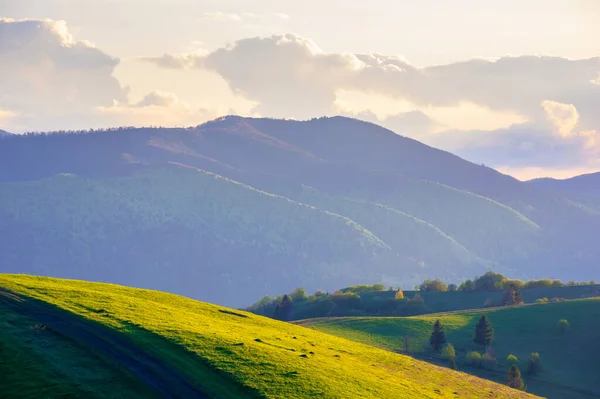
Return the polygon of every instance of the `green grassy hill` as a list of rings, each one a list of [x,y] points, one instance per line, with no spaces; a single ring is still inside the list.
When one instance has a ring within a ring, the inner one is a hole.
[[[301,321],[298,324],[350,339],[395,351],[404,350],[403,338],[408,335],[410,342],[410,352],[417,357],[427,358],[431,361],[438,361],[428,342],[435,321],[440,320],[444,326],[447,341],[455,346],[460,370],[497,381],[501,381],[507,369],[506,359],[509,354],[517,355],[523,372],[527,367],[527,360],[530,353],[539,352],[545,369],[543,373],[533,378],[525,378],[529,387],[528,391],[551,398],[591,398],[600,396],[600,367],[598,361],[600,354],[600,299],[587,299],[508,308],[497,308],[478,311],[468,311],[402,318],[390,317],[368,317],[317,319]],[[468,366],[465,360],[466,353],[479,349],[473,342],[475,325],[483,313],[487,314],[495,332],[493,346],[499,364],[494,371]],[[569,331],[563,335],[558,332],[557,323],[561,319],[567,319],[571,325]]]
[[[165,293],[106,284],[19,275],[0,275],[0,337],[1,349],[0,371],[18,370],[19,379],[0,379],[2,398],[45,397],[120,397],[233,398],[249,397],[264,398],[420,398],[524,398],[533,396],[478,378],[310,329]]]

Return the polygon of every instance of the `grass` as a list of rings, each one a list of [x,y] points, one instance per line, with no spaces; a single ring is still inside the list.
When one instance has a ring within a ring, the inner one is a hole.
[[[8,290],[24,297],[35,298],[65,310],[92,323],[98,323],[131,339],[137,347],[154,356],[212,397],[225,398],[251,397],[288,398],[320,397],[329,398],[469,398],[492,397],[502,398],[529,397],[527,394],[484,380],[366,345],[306,328],[261,317],[247,312],[235,311],[170,294],[106,284],[19,275],[0,275],[0,289]],[[21,366],[14,359],[8,358],[8,368]]]
[[[0,388],[2,398],[9,399],[16,398],[70,398],[81,397],[82,392],[88,398],[146,398],[153,397],[151,392],[128,375],[100,357],[92,355],[83,347],[78,346],[31,318],[11,311],[0,304]],[[110,381],[110,387],[105,383]]]
[[[434,322],[439,319],[445,327],[446,339],[456,347],[459,369],[476,375],[498,381],[502,380],[507,368],[505,360],[509,353],[519,357],[521,370],[526,371],[528,355],[532,352],[539,352],[546,371],[534,378],[525,378],[531,392],[552,398],[576,398],[600,396],[598,385],[600,342],[597,335],[600,328],[600,299],[585,299],[539,305],[457,312],[403,318],[385,317],[326,318],[301,321],[297,323],[325,332],[394,351],[402,350],[404,336],[410,336],[410,351],[418,357],[433,356],[428,342]],[[473,342],[475,324],[483,313],[487,314],[495,332],[495,339],[492,346],[495,351],[499,364],[495,372],[470,367],[464,364],[466,352],[479,349]],[[570,322],[570,329],[564,336],[558,333],[557,322],[564,318]]]

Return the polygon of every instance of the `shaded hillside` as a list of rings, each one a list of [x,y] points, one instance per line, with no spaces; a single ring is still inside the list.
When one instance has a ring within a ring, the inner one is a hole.
[[[87,368],[65,367],[93,359],[93,352],[76,351],[74,347],[105,348],[102,355],[126,370],[136,363],[132,386],[159,393],[158,397],[183,398],[339,398],[478,398],[531,398],[535,396],[505,386],[369,346],[294,325],[165,293],[104,284],[23,276],[0,276],[0,317],[42,319],[49,331],[33,342],[18,333],[17,325],[9,325],[0,330],[0,336],[8,335],[15,347],[36,354],[41,363],[60,353],[73,354],[55,381],[65,384],[77,381],[80,374],[93,371]],[[34,350],[38,340],[50,342],[49,335],[72,334],[72,347],[49,347],[46,351]],[[117,396],[121,386],[111,380],[107,368],[100,366],[94,380],[104,381],[104,397]],[[0,390],[8,397],[23,398],[23,387],[30,388],[35,381],[20,381],[7,387],[4,379],[0,379]],[[0,367],[23,370],[24,365],[19,358],[2,356],[0,360]],[[68,393],[75,397],[95,397],[85,389],[90,385],[74,386]],[[61,366],[50,363],[48,372]],[[140,396],[147,393],[139,389]],[[33,380],[39,377],[30,373]]]
[[[600,314],[600,299],[590,299],[506,308],[501,308],[411,317],[391,317],[375,318],[369,317],[317,319],[297,322],[302,325],[335,335],[395,351],[404,351],[404,336],[409,336],[409,352],[418,358],[424,357],[434,362],[440,362],[439,356],[430,349],[429,340],[435,321],[439,319],[444,327],[447,342],[452,343],[456,350],[459,370],[496,381],[503,381],[508,365],[506,359],[510,353],[519,359],[518,365],[523,371],[527,370],[527,358],[533,352],[537,352],[542,360],[544,371],[534,377],[525,377],[529,392],[552,399],[579,399],[594,398],[599,396],[597,357],[600,352],[597,331]],[[484,312],[487,316],[494,330],[494,340],[492,346],[498,365],[486,368],[470,366],[466,358],[466,352],[483,350],[473,342],[475,325]],[[556,326],[560,319],[567,319],[570,327],[566,333],[560,333]]]
[[[253,281],[267,271],[288,284],[303,285],[309,290],[330,289],[359,282],[381,282],[411,288],[423,279],[437,277],[456,283],[491,268],[515,278],[526,279],[549,276],[566,280],[600,279],[600,249],[595,242],[600,226],[600,206],[589,196],[575,198],[536,187],[401,136],[373,124],[340,117],[298,121],[244,118],[229,116],[189,129],[122,128],[104,131],[10,136],[0,143],[0,182],[20,184],[3,186],[2,200],[16,210],[10,219],[11,229],[21,232],[0,249],[11,254],[11,263],[21,271],[68,276],[83,262],[88,270],[105,270],[106,259],[120,259],[115,274],[93,274],[94,279],[128,282],[133,280],[113,280],[151,260],[153,275],[164,277],[157,288],[176,291],[191,282],[182,279],[202,274],[219,275],[223,263],[231,264],[226,273],[237,270],[233,279]],[[178,190],[193,190],[194,184],[184,166],[217,174],[238,187],[250,187],[264,193],[244,202],[246,216],[234,219],[230,196],[248,189],[211,191],[207,204],[220,204],[221,213],[211,218],[211,225],[181,226],[182,220],[195,220],[195,206],[203,204],[202,193],[195,193],[195,201],[182,202],[172,194]],[[178,208],[178,218],[165,217],[149,229],[134,206],[136,216],[124,216],[117,212],[119,202],[151,203],[162,212]],[[40,199],[57,195],[74,202],[71,218],[94,223],[93,234],[69,235],[67,219]],[[112,205],[108,206],[85,186],[62,187],[47,179],[60,174],[72,174],[89,185],[111,186]],[[45,244],[33,245],[34,251],[26,252],[31,236],[42,242],[79,241],[72,248],[87,248],[82,252],[62,248],[61,263],[47,268]],[[370,233],[369,243],[354,249],[344,233],[328,224],[333,215]],[[273,202],[271,194],[315,208],[323,218],[305,218],[297,206],[279,207],[266,219]],[[257,297],[293,287],[280,286],[273,292],[269,282],[246,295],[245,289],[234,293],[247,299],[231,302],[245,305]],[[22,182],[39,181],[31,189],[37,201],[20,201]],[[316,237],[310,247],[292,244],[305,234]],[[118,240],[117,248],[123,247],[136,236],[132,248],[107,251],[112,240]],[[117,234],[104,234],[127,220],[127,228]],[[98,200],[102,203],[97,217],[88,216]],[[136,183],[128,187],[117,179],[133,177]],[[177,263],[182,275],[172,274],[169,265]],[[38,215],[38,227],[32,227],[29,214]],[[280,239],[280,225],[288,227],[286,238]],[[160,171],[167,166],[172,176],[166,180]],[[155,242],[180,242],[156,248]],[[198,262],[215,256],[221,260]],[[237,239],[241,236],[253,238],[248,241]],[[213,289],[224,295],[220,286]]]
[[[107,179],[92,179],[66,175],[30,182],[0,184],[0,224],[0,262],[3,272],[20,272],[114,282],[165,290],[239,307],[282,285],[290,289],[299,284],[315,287],[331,287],[340,281],[355,283],[363,279],[380,280],[383,272],[391,273],[396,262],[387,245],[359,224],[343,216],[298,203],[286,198],[263,192],[208,172],[174,166],[139,172],[130,177]],[[366,271],[364,265],[373,265]]]

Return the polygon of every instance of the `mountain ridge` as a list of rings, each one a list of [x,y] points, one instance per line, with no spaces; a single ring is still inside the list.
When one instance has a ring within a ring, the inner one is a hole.
[[[594,243],[595,232],[600,231],[600,204],[589,194],[554,193],[402,136],[373,124],[345,117],[319,118],[303,121],[227,116],[191,128],[121,128],[97,131],[10,136],[1,142],[0,203],[19,237],[0,243],[1,252],[12,254],[5,266],[20,260],[25,272],[41,271],[26,250],[26,238],[33,226],[28,220],[35,215],[66,230],[80,231],[83,242],[74,244],[78,254],[55,253],[67,263],[85,262],[91,270],[105,270],[97,264],[108,255],[126,275],[128,270],[144,271],[147,252],[161,266],[147,268],[150,287],[173,291],[175,285],[160,285],[173,256],[181,269],[195,275],[203,271],[218,283],[202,283],[202,294],[187,294],[206,301],[209,292],[222,300],[231,278],[239,282],[257,273],[273,273],[266,285],[238,291],[241,302],[224,302],[239,307],[276,289],[289,292],[299,284],[311,291],[387,279],[410,289],[425,278],[441,278],[451,282],[479,275],[491,268],[515,278],[530,279],[551,276],[568,280],[600,279],[600,250]],[[251,194],[253,189],[283,198],[343,217],[370,231],[377,240],[359,246],[362,255],[350,256],[358,249],[343,241],[347,229],[325,217],[309,217],[306,211]],[[74,174],[87,185],[70,186],[67,179],[45,180],[61,174]],[[22,200],[33,193],[59,199],[54,209],[39,199]],[[208,184],[204,172],[226,178],[217,185]],[[119,236],[136,244],[131,250],[114,241]],[[37,246],[38,257],[53,259],[50,250]],[[123,233],[120,218],[131,218],[131,226]],[[118,206],[119,200],[132,204],[124,215]],[[117,252],[95,253],[107,245],[115,245]],[[203,251],[211,254],[204,262],[193,262]],[[310,252],[297,242],[312,242]],[[388,249],[372,246],[379,239]],[[206,244],[193,249],[201,236]],[[41,237],[52,240],[49,229]],[[163,241],[163,248],[151,243]],[[309,235],[323,241],[307,240]]]

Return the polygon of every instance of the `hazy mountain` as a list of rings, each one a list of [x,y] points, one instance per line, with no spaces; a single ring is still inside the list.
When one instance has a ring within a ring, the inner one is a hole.
[[[555,179],[549,178],[535,179],[528,182],[531,184],[546,189],[559,190],[580,193],[589,193],[600,194],[600,172],[594,173],[582,175],[567,179]]]
[[[5,240],[0,243],[1,271],[22,272],[109,281],[173,291],[230,305],[244,305],[263,295],[284,292],[301,285],[309,290],[330,289],[355,283],[380,282],[411,287],[425,278],[438,277],[457,282],[491,268],[515,278],[551,277],[582,280],[600,278],[600,251],[595,243],[600,226],[600,211],[594,196],[584,193],[576,197],[539,187],[532,182],[525,183],[366,122],[339,117],[298,121],[244,118],[229,116],[189,129],[122,128],[105,131],[10,136],[0,144],[0,214]]]
[[[10,135],[12,134],[8,132],[0,129],[0,138]]]

